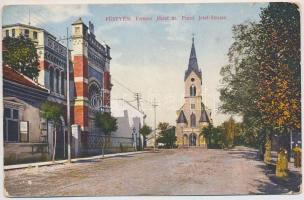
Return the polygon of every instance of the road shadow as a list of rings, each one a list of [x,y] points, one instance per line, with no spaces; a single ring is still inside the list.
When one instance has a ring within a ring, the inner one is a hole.
[[[270,182],[267,182],[256,179],[255,180],[258,184],[258,193],[255,194],[296,194],[300,192],[300,187],[302,183],[302,177],[301,173],[297,172],[291,171],[288,172],[288,177],[286,178],[280,178],[275,175],[275,171],[276,167],[272,164],[268,165],[264,164],[257,165],[257,167],[261,168],[268,178],[269,178]]]
[[[257,150],[232,150],[228,152],[228,154],[232,155],[237,158],[241,158],[249,160],[259,160]]]
[[[258,155],[258,151],[254,149],[243,150],[235,149],[231,149],[233,150],[229,150],[228,154],[229,154],[236,158],[240,158],[250,160],[262,161],[257,165],[257,167],[262,169],[263,173],[269,178],[269,181],[262,181],[257,179],[255,180],[258,185],[257,190],[259,191],[256,193],[251,192],[251,194],[287,194],[285,193],[292,194],[296,194],[300,192],[300,187],[302,183],[302,176],[301,172],[291,171],[289,171],[288,176],[287,178],[282,178],[276,177],[275,172],[276,167],[275,164],[271,164],[267,165],[260,159]]]

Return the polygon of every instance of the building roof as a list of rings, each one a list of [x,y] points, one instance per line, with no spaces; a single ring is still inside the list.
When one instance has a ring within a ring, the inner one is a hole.
[[[182,109],[177,120],[177,123],[187,123],[187,120],[185,115],[183,111]]]
[[[209,117],[205,109],[204,108],[201,112],[201,116],[199,122],[205,122],[210,123]]]
[[[196,73],[201,80],[201,71],[198,66],[196,54],[194,42],[194,38],[192,38],[192,44],[189,60],[188,67],[185,73],[185,77],[184,80],[186,80],[188,76],[189,76],[192,71]]]
[[[73,25],[80,24],[84,24],[80,16],[74,23],[71,24]]]
[[[44,29],[37,27],[25,24],[20,23],[17,23],[13,24],[3,25],[2,28],[6,28],[20,26],[32,29],[40,30],[44,30]]]
[[[35,82],[29,78],[25,76],[19,72],[15,70],[10,67],[6,66],[3,66],[3,78],[4,80],[8,80],[22,85],[26,86],[43,91],[44,92],[48,92],[48,90],[42,86]]]

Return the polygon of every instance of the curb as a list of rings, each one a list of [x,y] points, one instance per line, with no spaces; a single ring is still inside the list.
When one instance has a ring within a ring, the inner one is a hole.
[[[31,163],[12,165],[8,165],[3,167],[4,171],[21,169],[28,168],[44,166],[48,166],[62,164],[68,163],[68,160],[60,160],[58,161],[51,161],[43,162]],[[118,153],[114,154],[107,154],[103,156],[101,155],[86,157],[81,158],[77,158],[71,159],[71,164],[76,163],[79,161],[83,161],[99,159],[109,158],[127,155],[134,155],[136,154],[147,153],[151,151],[137,151],[135,152]]]

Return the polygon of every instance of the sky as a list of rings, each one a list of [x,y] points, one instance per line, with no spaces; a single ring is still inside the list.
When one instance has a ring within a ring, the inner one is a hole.
[[[141,107],[147,116],[146,123],[152,126],[154,122],[154,113],[151,103],[155,98],[158,105],[156,111],[156,122],[168,122],[174,126],[176,122],[176,111],[184,104],[184,74],[187,67],[191,48],[192,36],[194,35],[196,52],[199,66],[202,71],[203,102],[211,111],[214,124],[219,125],[231,116],[224,114],[218,110],[221,103],[219,99],[219,90],[222,86],[220,72],[221,67],[228,64],[228,50],[233,42],[232,33],[232,26],[249,21],[259,21],[260,8],[267,7],[267,3],[223,3],[209,4],[148,4],[66,5],[4,6],[2,24],[4,25],[14,23],[24,23],[43,28],[58,38],[65,37],[67,27],[71,30],[71,24],[81,16],[86,25],[90,21],[94,24],[96,37],[98,41],[103,41],[111,47],[111,62],[110,66],[113,86],[111,99],[124,99],[135,105],[134,92],[142,94]],[[129,17],[130,21],[109,21],[106,17],[125,17]],[[158,16],[176,17],[176,20],[157,20]],[[137,21],[135,17],[149,17],[153,20]],[[194,17],[194,20],[183,20],[182,17]],[[210,16],[222,17],[213,21]],[[199,16],[205,16],[204,20],[199,20]]]

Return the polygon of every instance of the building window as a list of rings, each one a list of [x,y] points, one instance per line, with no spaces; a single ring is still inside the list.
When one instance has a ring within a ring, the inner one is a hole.
[[[12,29],[12,37],[15,37],[15,29]]]
[[[190,96],[196,96],[196,87],[193,85],[191,85],[190,90]]]
[[[6,30],[5,33],[6,33],[5,36],[8,37],[9,37],[9,30]]]
[[[75,33],[78,34],[80,33],[80,27],[75,27]]]
[[[49,80],[50,84],[50,90],[53,91],[54,91],[54,70],[51,66],[50,71],[50,78],[49,76],[50,82]]]
[[[27,29],[25,29],[24,32],[25,37],[29,37],[29,30]]]
[[[33,38],[36,39],[37,39],[37,32],[35,30],[33,33]]]
[[[4,108],[4,116],[3,137],[4,141],[9,142],[18,142],[19,140],[19,110],[10,108]]]
[[[65,81],[65,76],[64,72],[61,72],[61,94],[64,95],[65,95],[65,84],[64,79]]]
[[[60,80],[59,75],[59,70],[56,70],[56,92],[59,93],[59,84]]]
[[[191,121],[191,127],[196,127],[196,117],[194,113],[192,113],[190,117]]]
[[[102,106],[102,94],[100,86],[96,83],[95,82],[91,84],[90,83],[89,90],[89,99],[90,107],[97,110],[101,108]]]
[[[195,108],[195,104],[191,104],[191,109],[194,110]]]

